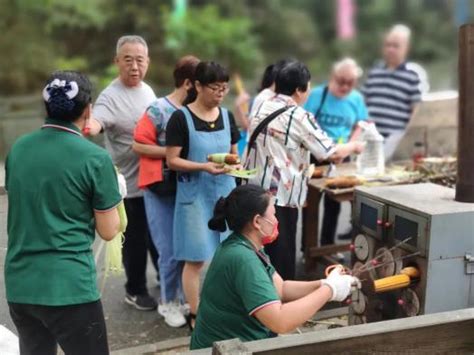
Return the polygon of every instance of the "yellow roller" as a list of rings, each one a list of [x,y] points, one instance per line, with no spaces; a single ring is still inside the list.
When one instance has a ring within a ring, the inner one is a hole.
[[[415,267],[405,267],[399,272],[402,274],[410,276],[410,278],[419,278],[420,274],[420,271]]]
[[[379,293],[389,291],[406,287],[410,284],[410,276],[403,274],[392,276],[373,281],[374,282],[375,293]]]

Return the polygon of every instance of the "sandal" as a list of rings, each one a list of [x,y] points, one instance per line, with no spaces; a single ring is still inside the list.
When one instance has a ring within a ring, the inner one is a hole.
[[[193,326],[192,321],[196,319],[196,316],[197,315],[190,312],[185,315],[186,323],[187,324],[190,331],[191,333],[194,330],[195,324]]]

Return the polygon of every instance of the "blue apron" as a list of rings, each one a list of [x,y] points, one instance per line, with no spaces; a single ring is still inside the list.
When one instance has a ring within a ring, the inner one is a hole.
[[[174,235],[174,256],[176,260],[197,261],[205,261],[211,259],[220,242],[227,237],[228,233],[219,233],[208,228],[208,222],[212,217],[215,204],[221,196],[227,196],[235,186],[235,179],[227,175],[213,175],[203,171],[196,172],[178,172],[178,179],[173,231]],[[187,108],[183,106],[182,110],[185,116],[189,134],[189,151],[187,160],[198,162],[207,162],[208,154],[230,152],[231,146],[231,136],[230,123],[227,110],[221,107],[224,129],[212,132],[202,131],[196,131],[191,114]]]

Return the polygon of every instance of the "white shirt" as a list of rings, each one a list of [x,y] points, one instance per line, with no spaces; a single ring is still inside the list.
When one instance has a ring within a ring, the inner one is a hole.
[[[257,168],[258,172],[254,179],[249,180],[249,183],[259,185],[272,193],[275,197],[275,204],[284,207],[299,207],[304,205],[306,198],[310,159],[311,153],[319,160],[327,159],[334,152],[335,144],[317,124],[313,115],[297,105],[290,96],[279,94],[263,102],[250,121],[249,137],[261,121],[278,109],[289,105],[293,106],[271,121],[257,138],[254,146],[250,150],[246,158],[245,165],[247,169]]]
[[[258,93],[254,100],[253,100],[249,116],[249,120],[253,117],[255,117],[257,112],[259,111],[263,102],[275,96],[276,96],[275,92],[269,88],[266,88]]]
[[[132,149],[134,130],[137,123],[148,107],[156,98],[155,94],[150,86],[144,82],[136,87],[126,87],[119,79],[115,79],[109,86],[102,91],[97,99],[93,108],[93,117],[99,121],[104,131],[105,145],[112,157],[114,163],[125,177],[127,184],[128,198],[138,197],[142,196],[142,192],[138,187],[138,177],[139,157]]]

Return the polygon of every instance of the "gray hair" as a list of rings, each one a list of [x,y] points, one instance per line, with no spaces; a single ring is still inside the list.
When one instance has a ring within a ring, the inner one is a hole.
[[[390,30],[387,33],[387,35],[396,34],[400,35],[400,36],[408,42],[410,41],[411,33],[411,31],[409,27],[403,24],[397,24],[393,26],[392,26]]]
[[[360,67],[354,59],[349,57],[346,57],[338,61],[333,64],[332,71],[333,73],[337,73],[343,69],[345,68],[349,68],[352,72],[356,78],[358,78],[362,76],[363,72],[362,68]]]
[[[118,39],[116,46],[116,53],[118,56],[120,48],[127,43],[138,43],[144,46],[145,49],[148,54],[148,47],[146,41],[141,36],[137,35],[124,35]]]

